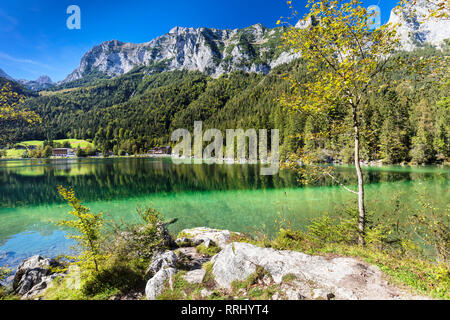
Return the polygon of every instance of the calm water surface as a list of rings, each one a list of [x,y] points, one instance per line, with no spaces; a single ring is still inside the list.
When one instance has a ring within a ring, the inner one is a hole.
[[[104,212],[109,219],[122,219],[126,221],[136,221],[135,206],[149,204],[159,209],[167,219],[177,217],[179,222],[171,226],[173,233],[188,227],[206,226],[244,232],[264,231],[272,235],[277,229],[277,220],[287,220],[295,227],[302,228],[313,218],[325,212],[332,212],[354,200],[354,195],[326,180],[307,187],[299,185],[296,175],[289,171],[282,171],[276,176],[259,176],[259,165],[173,164],[170,159],[123,159],[44,160],[0,161],[0,266],[16,266],[21,260],[34,254],[54,256],[67,251],[72,243],[65,238],[65,231],[54,225],[54,221],[68,217],[69,208],[62,200],[56,190],[57,185],[72,186],[80,200],[95,212]],[[418,208],[417,201],[419,194],[425,194],[435,205],[445,207],[449,204],[448,182],[450,171],[449,167],[370,167],[363,169],[367,187],[367,204],[369,209],[381,214],[396,214],[401,219]],[[352,167],[338,167],[339,178],[351,185],[356,183]],[[402,204],[397,212],[393,210],[396,198]]]

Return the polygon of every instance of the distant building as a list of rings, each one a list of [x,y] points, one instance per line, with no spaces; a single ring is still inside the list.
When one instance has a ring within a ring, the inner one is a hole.
[[[53,148],[52,152],[52,156],[59,157],[75,157],[76,155],[75,150],[70,148]]]
[[[158,147],[154,148],[149,151],[149,154],[160,155],[167,155],[171,154],[172,150],[170,146],[166,146],[162,147]]]

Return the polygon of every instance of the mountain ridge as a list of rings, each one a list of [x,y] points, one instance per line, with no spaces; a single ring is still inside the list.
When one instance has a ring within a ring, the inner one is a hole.
[[[147,74],[158,72],[180,70],[199,71],[215,78],[233,71],[241,71],[267,74],[275,67],[300,57],[299,53],[293,54],[281,48],[282,42],[282,35],[286,27],[268,28],[258,23],[246,28],[236,29],[199,28],[175,26],[167,33],[144,43],[136,43],[124,42],[116,39],[105,41],[93,47],[83,55],[78,67],[63,80],[54,84],[48,76],[42,76],[36,80],[15,80],[0,69],[0,76],[5,75],[10,80],[18,81],[30,89],[36,91],[48,89],[56,85],[77,85],[103,78],[113,78],[127,73],[137,67],[144,66]],[[411,51],[416,47],[428,44],[440,48],[445,39],[450,39],[450,21],[445,19],[439,21],[435,19],[424,19],[431,9],[429,0],[418,0],[415,5],[408,4],[403,12],[392,10],[388,23],[397,24],[401,50]],[[305,27],[298,23],[296,27]]]
[[[272,69],[281,64],[289,62],[300,56],[280,49],[282,33],[285,27],[267,28],[260,23],[241,29],[230,29],[174,27],[167,33],[148,42],[138,44],[123,42],[116,40],[106,41],[94,47],[84,55],[78,67],[60,83],[67,83],[75,80],[79,80],[93,72],[99,72],[108,77],[113,77],[125,74],[137,66],[158,66],[159,71],[185,70],[192,71],[196,70],[214,77],[237,70],[267,74]],[[410,51],[419,46],[427,44],[440,48],[443,41],[450,38],[450,21],[446,19],[439,20],[433,19],[425,19],[432,7],[428,1],[418,0],[415,5],[407,4],[403,12],[392,10],[388,23],[398,24],[397,28],[400,41],[400,49]],[[303,27],[298,23],[295,27]]]
[[[26,88],[32,91],[38,91],[47,89],[53,87],[55,84],[51,79],[50,77],[46,75],[42,75],[35,80],[17,79],[14,78],[7,74],[4,70],[0,68],[0,77],[5,79],[11,81],[18,83],[22,85]]]
[[[106,41],[94,47],[85,54],[81,60],[79,67],[60,83],[66,83],[80,79],[91,72],[101,72],[108,76],[117,76],[128,72],[138,65],[150,66],[163,64],[163,71],[181,70],[198,71],[216,77],[226,73],[239,70],[266,74],[275,66],[290,61],[297,56],[280,51],[281,39],[283,27],[271,29],[265,27],[261,24],[256,24],[243,29],[230,29],[174,27],[167,33],[148,42],[138,44],[122,42],[118,40]]]
[[[39,91],[47,89],[53,87],[55,84],[48,75],[42,75],[35,80],[27,80],[23,79],[15,80],[18,82],[22,84],[29,89],[33,91]]]
[[[405,10],[400,12],[395,9],[392,10],[388,23],[397,24],[397,34],[399,37],[400,45],[403,50],[410,51],[414,50],[418,45],[429,44],[440,49],[445,40],[450,38],[450,19],[436,19],[430,16],[430,12],[436,9],[436,6],[431,3],[431,0],[417,0],[415,5],[409,3],[405,6]],[[449,10],[444,8],[446,14],[449,14]]]

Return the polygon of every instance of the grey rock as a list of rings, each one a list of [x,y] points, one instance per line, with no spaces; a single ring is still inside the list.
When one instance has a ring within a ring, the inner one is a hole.
[[[228,245],[212,259],[213,265],[213,273],[216,282],[220,287],[229,289],[234,280],[245,280],[255,271],[257,266],[262,267],[271,274],[274,282],[278,284],[282,283],[283,276],[290,274],[297,276],[295,292],[286,287],[286,295],[290,298],[300,299],[304,297],[310,299],[314,296],[313,289],[322,289],[329,293],[333,293],[336,299],[422,299],[423,297],[414,296],[388,284],[379,268],[361,262],[353,258],[340,258],[328,259],[318,256],[311,256],[303,253],[290,251],[279,251],[269,248],[263,248],[245,243],[233,243]]]
[[[134,291],[132,291],[125,294],[121,294],[115,295],[109,298],[109,300],[141,300],[143,296],[143,293]]]
[[[127,43],[116,40],[107,41],[95,46],[82,57],[79,67],[72,72],[62,83],[74,81],[96,73],[108,77],[114,77],[122,75],[138,66],[147,67],[143,74],[150,74],[158,72],[178,70],[198,71],[216,77],[237,70],[267,74],[275,67],[300,57],[299,53],[278,50],[282,42],[282,36],[285,27],[267,28],[259,23],[243,29],[225,30],[210,28],[195,28],[175,27],[167,33],[148,42],[139,44]],[[424,19],[422,15],[428,15],[428,9],[433,8],[429,0],[419,0],[416,5],[412,5],[403,12],[392,11],[389,22],[402,24],[397,27],[402,49],[411,50],[418,45],[428,43],[435,46],[440,47],[444,40],[450,38],[449,19]],[[301,28],[306,28],[318,21],[309,21],[303,24],[300,20],[296,27]]]
[[[94,47],[84,55],[78,68],[71,73],[63,82],[64,83],[80,79],[93,72],[99,72],[111,77],[119,76],[128,72],[137,66],[145,66],[149,68],[148,73],[177,70],[199,71],[217,78],[223,74],[238,70],[252,72],[267,73],[278,64],[293,60],[294,56],[290,58],[286,55],[279,60],[281,52],[277,49],[281,42],[284,27],[269,29],[259,23],[243,29],[225,30],[210,28],[196,28],[174,27],[168,33],[142,44],[127,43],[116,40],[106,41]]]
[[[204,269],[196,269],[186,273],[183,277],[186,281],[192,284],[201,283],[202,283],[206,273],[206,270]]]
[[[202,265],[210,260],[210,258],[209,257],[204,255],[197,252],[196,248],[192,247],[183,247],[176,250],[178,258],[178,260],[182,262],[185,267],[190,270],[202,268]]]
[[[146,273],[152,276],[154,275],[163,268],[174,268],[176,267],[176,263],[178,259],[177,255],[172,251],[167,251],[163,253],[159,253],[154,256],[150,265],[148,268]]]
[[[170,268],[162,268],[148,281],[146,285],[145,292],[147,300],[154,300],[163,292],[165,283],[168,278],[169,280],[169,285],[172,286],[172,277],[177,273],[177,269],[168,267]]]
[[[51,272],[51,268],[60,267],[62,266],[54,259],[44,258],[38,255],[36,255],[21,262],[16,271],[13,282],[13,289],[15,293],[24,297],[25,298],[30,298],[44,291],[51,283],[56,276],[63,276],[63,274]]]
[[[196,246],[200,244],[204,244],[205,246],[216,245],[222,248],[229,242],[232,233],[228,230],[221,230],[213,229],[205,227],[197,227],[199,228],[186,229],[181,231],[182,234],[191,241],[192,244]]]
[[[299,289],[295,287],[287,286],[281,289],[281,290],[286,300],[302,300],[306,298],[301,294]]]
[[[271,276],[265,275],[262,280],[262,283],[267,286],[271,284],[272,283],[272,279]]]
[[[430,10],[436,9],[436,0],[417,0],[416,4],[407,3],[404,11],[392,10],[389,21],[387,22],[398,25],[396,29],[400,40],[401,49],[411,51],[419,45],[423,45],[427,43],[440,48],[445,39],[450,39],[450,19],[441,19],[427,18],[430,14]],[[444,8],[444,11],[448,14],[449,10]]]
[[[212,247],[216,246],[216,243],[212,240],[208,238],[205,239],[201,242],[199,243],[202,244],[207,248],[209,248],[211,245]]]
[[[202,289],[200,292],[201,297],[205,298],[208,297],[214,293],[213,291],[206,289]]]
[[[58,277],[63,277],[66,275],[62,273],[53,273],[53,274],[46,276],[42,277],[39,283],[33,286],[29,291],[22,295],[22,299],[30,299],[35,297],[41,294],[42,293],[53,284],[53,280]]]
[[[334,298],[334,294],[326,290],[319,288],[312,290],[312,298],[315,299],[320,299],[329,300],[333,298]]]
[[[188,238],[184,237],[180,237],[175,240],[175,244],[176,243],[178,247],[186,247],[193,246],[193,245],[192,241]]]

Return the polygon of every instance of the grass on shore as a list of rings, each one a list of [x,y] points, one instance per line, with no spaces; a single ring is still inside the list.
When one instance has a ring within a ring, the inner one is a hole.
[[[375,265],[386,274],[390,283],[410,291],[414,294],[428,296],[437,299],[450,300],[450,267],[448,263],[428,259],[419,248],[409,241],[404,241],[396,247],[377,241],[370,242],[362,246],[337,236],[334,240],[322,238],[310,229],[306,232],[288,229],[281,229],[276,238],[270,239],[263,237],[255,240],[250,238],[246,240],[241,237],[239,241],[247,242],[262,247],[269,247],[278,250],[286,250],[297,251],[312,255],[319,255],[329,257],[349,257],[358,258],[370,264]]]

